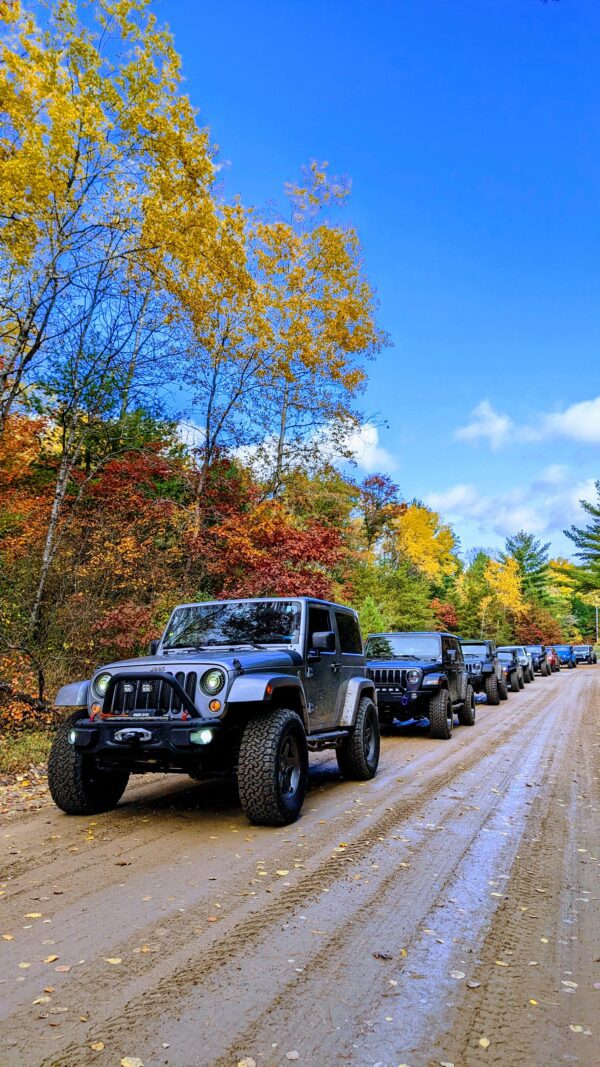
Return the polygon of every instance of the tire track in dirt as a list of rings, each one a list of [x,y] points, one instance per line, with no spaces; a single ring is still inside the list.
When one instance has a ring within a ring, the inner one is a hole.
[[[455,1017],[448,1057],[466,1065],[483,1062],[478,1038],[485,1037],[491,1042],[485,1056],[487,1064],[527,1067],[546,1065],[552,1048],[552,1063],[598,1067],[597,1027],[600,999],[592,984],[600,978],[600,937],[597,923],[600,862],[598,759],[600,728],[600,693],[596,679],[586,676],[581,702],[574,712],[577,720],[565,737],[565,748],[556,743],[548,764],[547,789],[537,797],[505,900],[498,910],[482,949],[479,975],[481,986]],[[508,958],[509,967],[500,969],[495,960]]]

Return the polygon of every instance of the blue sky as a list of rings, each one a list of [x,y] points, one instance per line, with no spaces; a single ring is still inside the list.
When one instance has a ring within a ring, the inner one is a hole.
[[[189,92],[220,149],[226,193],[258,206],[280,195],[283,186],[310,159],[329,160],[331,172],[350,175],[354,188],[346,216],[361,233],[367,274],[379,293],[379,321],[394,343],[372,366],[364,407],[382,425],[368,431],[358,461],[363,470],[385,467],[406,496],[424,498],[453,522],[464,547],[501,545],[506,534],[524,526],[552,543],[553,552],[569,552],[560,529],[578,517],[577,498],[593,495],[592,479],[600,477],[600,385],[597,374],[600,343],[600,5],[597,0],[342,0],[293,2],[161,0],[155,10],[173,28]]]

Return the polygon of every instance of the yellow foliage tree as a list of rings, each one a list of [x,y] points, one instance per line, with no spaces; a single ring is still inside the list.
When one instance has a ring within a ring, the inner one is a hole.
[[[430,580],[436,582],[455,574],[458,569],[458,561],[455,554],[456,540],[450,525],[443,522],[438,513],[421,504],[412,503],[392,523],[392,550],[404,556]]]

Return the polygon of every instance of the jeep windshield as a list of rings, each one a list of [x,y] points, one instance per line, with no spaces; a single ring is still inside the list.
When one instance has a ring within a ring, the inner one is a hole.
[[[256,646],[294,644],[299,641],[301,618],[301,604],[297,601],[258,601],[207,603],[185,606],[175,610],[169,623],[162,645],[163,649]]]
[[[526,647],[527,651],[531,652],[535,654],[542,654],[543,650],[542,645],[529,645],[524,647]]]
[[[435,660],[439,658],[441,653],[439,637],[411,634],[392,634],[390,635],[377,635],[368,638],[365,652],[367,659],[382,660],[406,659],[415,660]]]
[[[461,642],[463,654],[469,656],[485,657],[487,653],[487,647],[485,643],[479,643],[475,642],[469,643]]]

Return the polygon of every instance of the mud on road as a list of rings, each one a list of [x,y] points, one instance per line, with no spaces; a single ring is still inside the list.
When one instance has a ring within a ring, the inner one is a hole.
[[[476,727],[456,729],[450,742],[437,742],[417,730],[384,738],[379,773],[373,783],[343,783],[329,752],[312,764],[311,789],[300,821],[283,830],[250,827],[225,788],[167,776],[135,782],[116,811],[90,819],[65,817],[48,802],[39,811],[0,821],[2,849],[0,1055],[1,1067],[118,1067],[123,1057],[136,1057],[147,1067],[228,1067],[249,1056],[258,1065],[431,1065],[597,1065],[600,1028],[600,667],[541,678],[498,708],[479,706]]]

